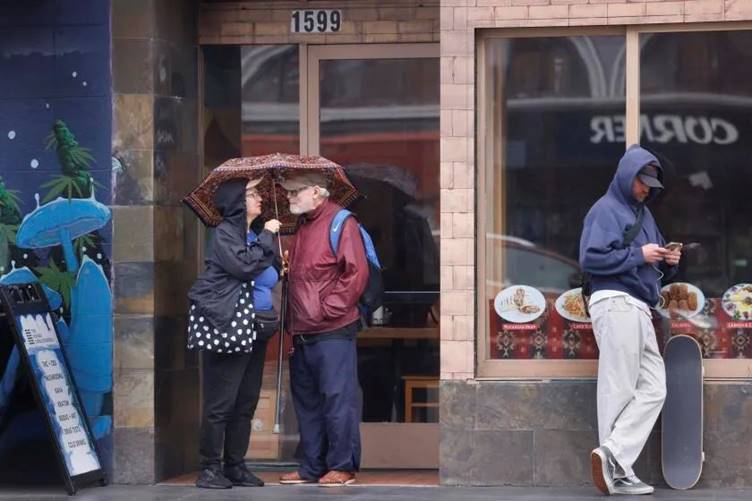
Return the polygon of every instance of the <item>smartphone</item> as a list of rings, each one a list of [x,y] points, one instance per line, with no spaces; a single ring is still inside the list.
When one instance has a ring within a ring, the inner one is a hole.
[[[683,244],[679,242],[670,242],[663,247],[671,251],[680,250],[683,246]]]

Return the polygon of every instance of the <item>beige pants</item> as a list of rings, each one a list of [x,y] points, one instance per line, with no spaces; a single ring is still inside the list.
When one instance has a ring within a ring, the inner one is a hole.
[[[617,471],[617,476],[629,476],[633,474],[632,466],[641,452],[660,413],[666,395],[664,363],[658,348],[650,310],[646,304],[629,296],[623,295],[604,299],[591,304],[590,309],[596,341],[600,350],[597,387],[597,409],[600,444],[609,448],[623,471]]]

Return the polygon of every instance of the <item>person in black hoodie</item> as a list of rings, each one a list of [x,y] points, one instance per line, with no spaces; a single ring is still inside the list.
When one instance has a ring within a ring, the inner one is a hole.
[[[202,366],[203,404],[199,451],[201,471],[196,482],[196,487],[220,489],[242,486],[263,486],[264,482],[248,470],[244,461],[250,438],[251,420],[259,398],[266,348],[266,336],[259,332],[256,316],[273,310],[271,303],[271,290],[278,279],[281,264],[274,240],[281,223],[275,219],[264,222],[260,218],[262,198],[256,188],[259,180],[236,179],[225,182],[218,187],[214,202],[224,219],[216,228],[205,261],[205,269],[187,294],[191,303],[188,348],[201,350]]]

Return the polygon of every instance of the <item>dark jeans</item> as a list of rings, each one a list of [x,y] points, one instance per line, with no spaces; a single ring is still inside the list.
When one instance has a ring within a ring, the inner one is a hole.
[[[318,340],[310,342],[296,342],[293,355],[290,359],[291,387],[293,402],[298,420],[303,455],[299,472],[302,478],[316,479],[331,470],[356,472],[359,468],[361,448],[359,429],[360,413],[358,393],[357,356],[355,335],[356,329],[353,325],[351,335]],[[316,339],[316,334],[305,338]]]
[[[252,418],[258,402],[262,380],[267,342],[256,340],[252,353],[232,354],[220,354],[202,351],[202,375],[203,407],[199,451],[201,469],[219,467],[223,458],[225,466],[234,466],[243,462],[249,444]]]

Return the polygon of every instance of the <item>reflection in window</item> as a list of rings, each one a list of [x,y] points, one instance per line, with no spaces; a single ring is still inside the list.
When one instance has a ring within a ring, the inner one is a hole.
[[[347,108],[356,104],[363,107],[382,106],[435,105],[438,92],[438,67],[433,60],[425,59],[367,59],[355,59],[323,62],[321,68],[321,80],[327,82],[327,86],[321,86],[321,108]]]
[[[204,134],[204,168],[206,172],[216,167],[228,159],[240,156],[240,104],[241,100],[239,83],[240,79],[240,48],[235,46],[202,46],[204,58],[204,110],[203,114],[204,122],[203,128]]]
[[[374,319],[376,326],[361,333],[358,341],[359,379],[363,393],[363,422],[438,421],[436,387],[439,369],[439,63],[438,58],[320,60],[320,153],[343,165],[348,175],[365,197],[351,206],[371,235],[383,267],[385,294],[383,310]]]
[[[299,150],[299,53],[297,45],[256,45],[241,47],[242,130],[242,150],[244,156],[260,155],[279,152],[297,154]]]
[[[664,235],[670,240],[697,244],[686,248],[679,272],[672,281],[689,283],[699,288],[706,299],[696,312],[672,311],[671,333],[686,333],[697,336],[707,358],[752,358],[752,269],[752,226],[748,223],[752,217],[752,208],[748,201],[752,178],[750,143],[752,98],[752,30],[751,31],[641,34],[641,142],[658,155],[666,169],[666,191],[653,210]]]
[[[486,105],[492,139],[485,168],[485,196],[480,210],[485,210],[485,307],[487,312],[491,358],[514,358],[577,359],[598,357],[591,327],[572,312],[562,314],[564,293],[579,285],[578,246],[583,217],[592,203],[606,191],[618,160],[624,152],[624,80],[623,55],[625,44],[623,36],[577,36],[488,40],[486,47],[488,101]]]
[[[384,268],[385,289],[389,292],[424,291],[432,293],[425,306],[404,307],[394,304],[390,321],[413,326],[424,326],[429,306],[438,298],[439,179],[438,174],[439,103],[438,60],[427,59],[388,59],[324,60],[320,64],[321,85],[320,150],[322,155],[343,165],[354,183],[367,196],[353,207],[371,233]]]

